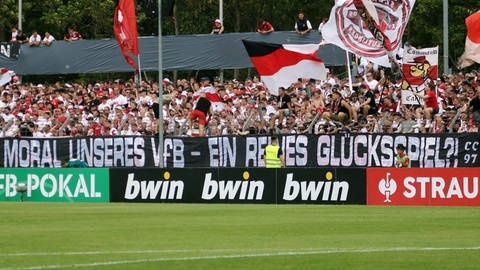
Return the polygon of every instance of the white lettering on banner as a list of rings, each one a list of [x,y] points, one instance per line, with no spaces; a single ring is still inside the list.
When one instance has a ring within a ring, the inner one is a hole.
[[[246,138],[245,157],[245,167],[264,167],[265,165],[264,160],[263,162],[264,156],[264,150],[266,146],[269,142],[268,137],[248,137]],[[262,146],[261,142],[262,140],[263,144]]]
[[[480,142],[466,142],[465,145],[465,150],[468,151],[472,150],[475,151],[479,151],[479,148]]]
[[[10,49],[10,45],[1,44],[0,47],[0,54],[5,55],[3,56],[9,57],[11,56]]]
[[[185,146],[183,140],[177,139],[166,138],[164,141],[164,166],[166,165],[168,160],[171,159],[173,164],[173,167],[178,168],[185,168],[185,159],[184,152]],[[159,158],[159,148],[155,141],[155,138],[152,137],[150,141],[151,142],[152,154],[154,162],[155,167],[158,167],[160,163]],[[142,159],[145,161],[145,158]]]
[[[465,153],[463,156],[463,160],[465,164],[475,164],[477,161],[480,145],[480,144],[477,140],[476,142],[466,142],[464,147]]]
[[[124,198],[128,200],[132,200],[139,199],[139,194],[141,199],[146,200],[150,199],[151,200],[157,199],[166,200],[181,200],[183,197],[184,185],[184,181],[161,180],[145,181],[135,180],[135,174],[133,173],[128,174],[127,182],[125,190]]]
[[[330,148],[330,136],[324,135],[323,135],[318,138],[317,149],[317,162],[318,166],[328,166],[330,163],[330,151],[327,150]],[[326,151],[323,150],[325,149]]]
[[[280,147],[283,153],[286,165],[287,166],[306,166],[308,163],[308,137],[304,135],[293,135],[291,136],[285,136],[281,138]],[[266,147],[271,141],[269,137],[247,137],[246,142],[245,167],[264,167],[265,165],[264,156]]]
[[[308,161],[308,139],[305,135],[301,135],[297,136],[291,135],[293,136],[285,136],[282,138],[281,147],[284,154],[285,162],[286,166],[306,166]]]
[[[12,197],[16,196],[16,193],[17,179],[16,175],[9,174],[5,175],[2,174],[0,178],[1,179],[5,179],[5,196],[8,197]]]
[[[336,152],[341,153],[344,151],[335,151],[335,141],[332,141],[332,143],[330,149],[330,164],[333,166],[339,166],[340,164],[340,157],[337,158],[335,155]],[[345,148],[341,147],[340,150]]]
[[[437,140],[439,145],[439,140],[438,138],[434,138],[428,137],[430,138],[425,138],[425,147],[423,148],[425,151],[423,163],[425,167],[434,167],[435,149],[437,142]]]
[[[380,164],[379,158],[377,153],[376,149],[379,149],[378,144],[379,146],[379,143],[382,138],[382,136],[378,136],[370,135],[368,137],[368,154],[369,152],[368,159],[368,167],[375,166],[374,164]],[[372,162],[374,161],[375,163]]]
[[[461,182],[455,177],[451,178],[448,185],[444,178],[440,177],[406,177],[404,180],[404,184],[405,190],[403,194],[406,198],[413,198],[417,196],[417,190],[420,189],[419,195],[421,199],[430,198],[444,198],[449,199],[455,197],[460,199],[462,198],[475,199],[479,194],[479,190],[478,188],[479,184],[478,177],[468,178],[470,177],[463,177],[463,182]]]
[[[234,136],[231,143],[229,137],[216,137],[208,139],[208,143],[210,159],[210,167],[236,167],[236,157],[237,153],[236,148],[236,139]]]
[[[317,156],[316,162],[318,166],[325,167],[329,166],[334,167],[393,167],[395,160],[396,152],[395,148],[400,144],[405,145],[411,161],[416,162],[415,166],[431,168],[439,168],[456,166],[458,163],[458,149],[459,139],[454,137],[431,137],[427,138],[423,137],[407,136],[377,135],[359,135],[347,137],[339,136],[322,135],[318,137],[316,152]]]
[[[89,197],[88,190],[87,186],[86,185],[85,179],[84,179],[83,175],[80,175],[77,181],[77,183],[74,194],[74,197],[78,197],[79,194],[83,194],[84,197],[87,198]]]
[[[395,157],[393,149],[392,149],[394,145],[394,140],[392,136],[385,136],[381,142],[380,145],[381,149],[380,156],[380,160],[382,167],[389,167],[391,164],[391,162]]]
[[[145,138],[121,137],[116,138],[86,138],[71,140],[69,140],[69,158],[83,160],[92,167],[143,167],[145,164]]]
[[[341,138],[341,142],[342,148],[345,148],[345,146],[349,146],[348,151],[344,151],[342,155],[340,156],[341,164],[339,165],[347,167],[351,165],[353,162],[353,152],[354,154],[353,147],[353,138],[351,137],[345,138],[347,137],[342,136]],[[345,156],[345,153],[348,152],[348,156]],[[348,141],[345,140],[349,139],[348,140]]]
[[[51,198],[57,196],[60,198],[77,198],[81,197],[86,198],[101,198],[102,194],[96,191],[96,181],[95,174],[79,174],[77,178],[73,178],[74,174],[57,174],[59,175],[49,174],[38,175],[36,174],[27,174],[26,184],[27,190],[26,194],[28,198],[32,197],[34,192],[37,191],[45,198]],[[0,174],[0,181],[5,179],[5,197],[14,197],[17,195],[16,188],[18,181],[16,175],[12,174]],[[87,185],[86,176],[89,176],[89,185]],[[71,190],[71,187],[76,187],[73,194]]]
[[[3,155],[4,161],[4,167],[23,167],[27,168],[34,167],[52,167],[59,166],[60,162],[57,158],[57,145],[55,139],[51,145],[49,140],[40,140],[30,139],[21,140],[16,139],[12,140],[4,140],[4,151]]]
[[[286,135],[280,138],[280,144],[287,166],[292,167],[318,166],[323,167],[394,167],[397,145],[403,144],[410,159],[413,167],[429,168],[474,167],[478,165],[480,145],[478,138],[471,134],[450,136],[446,134],[438,136],[371,134],[351,134],[350,136],[334,135],[311,136],[305,135]],[[85,160],[89,166],[98,168],[107,167],[158,167],[160,162],[157,144],[154,137],[96,137],[92,138],[19,139],[3,139],[0,143],[0,161],[3,167],[59,167],[61,159],[68,158]],[[234,137],[227,136],[223,137],[197,138],[164,138],[164,167],[182,168],[187,167],[237,167],[265,167],[264,157],[265,149],[270,140],[270,136]]]
[[[364,135],[360,135],[355,138],[355,147],[354,149],[355,153],[354,158],[355,156],[355,161],[358,166],[366,166],[368,161],[368,155],[367,157],[368,150],[366,147],[368,138]],[[362,147],[362,150],[360,150],[360,147]]]
[[[349,183],[345,181],[336,181],[332,182],[322,181],[297,181],[293,180],[293,173],[289,173],[286,177],[286,181],[283,195],[283,199],[288,201],[292,201],[297,199],[300,194],[301,201],[316,201],[320,199],[321,194],[321,201],[346,201],[347,199],[349,188]]]
[[[262,200],[263,196],[264,188],[264,182],[262,181],[249,180],[247,179],[235,181],[236,180],[228,181],[223,181],[225,180],[217,181],[212,179],[212,174],[208,172],[205,176],[203,188],[202,193],[202,199],[207,200],[219,199],[222,200]]]
[[[41,178],[40,187],[40,191],[43,197],[48,198],[53,197],[57,190],[57,183],[55,177],[51,174],[46,174]],[[49,193],[47,190],[47,186],[51,189]],[[48,183],[47,180],[50,180],[51,183]]]

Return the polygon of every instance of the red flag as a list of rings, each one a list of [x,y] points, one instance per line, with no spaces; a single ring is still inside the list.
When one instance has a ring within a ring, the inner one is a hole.
[[[114,32],[116,36],[117,41],[128,64],[132,65],[138,71],[138,67],[133,58],[129,54],[136,56],[138,56],[139,52],[138,43],[138,36],[136,18],[135,11],[134,0],[120,0],[119,4],[115,10],[114,19]]]

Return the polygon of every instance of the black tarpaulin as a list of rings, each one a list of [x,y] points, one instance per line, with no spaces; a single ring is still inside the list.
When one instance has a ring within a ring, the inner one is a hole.
[[[221,35],[197,35],[163,36],[163,69],[168,70],[197,70],[247,68],[253,67],[241,40],[261,41],[282,44],[296,44],[319,43],[321,39],[319,32],[313,32],[305,36],[301,36],[293,32],[276,32],[266,35],[255,33],[229,33]],[[21,75],[67,74],[86,73],[132,72],[133,68],[126,63],[117,44],[115,39],[106,39],[102,40],[82,40],[71,43],[60,41],[53,43],[51,47],[28,47],[28,45],[22,45],[18,61],[0,57],[0,67],[6,67]],[[158,71],[158,37],[151,37],[141,37],[139,41],[141,56],[141,69],[147,71]],[[329,66],[336,66],[345,65],[345,51],[333,45],[320,46],[318,56]]]

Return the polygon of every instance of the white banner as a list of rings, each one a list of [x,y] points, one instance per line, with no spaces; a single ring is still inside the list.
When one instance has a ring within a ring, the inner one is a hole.
[[[402,69],[403,73],[402,90],[402,104],[409,105],[423,105],[424,101],[416,97],[413,93],[415,92],[424,95],[424,90],[427,83],[434,82],[438,77],[438,56],[439,48],[437,47],[421,49],[409,48],[405,48]]]

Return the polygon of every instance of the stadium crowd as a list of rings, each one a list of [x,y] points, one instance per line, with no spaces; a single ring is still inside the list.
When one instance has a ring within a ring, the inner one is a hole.
[[[442,76],[425,96],[417,95],[426,100],[426,106],[409,106],[401,105],[400,81],[386,79],[383,72],[367,69],[364,76],[357,76],[351,91],[347,80],[341,80],[330,73],[326,81],[299,80],[287,89],[279,89],[279,96],[272,95],[256,77],[241,82],[233,80],[222,83],[215,81],[211,83],[204,77],[201,82],[183,79],[174,83],[167,79],[163,80],[164,96],[164,131],[166,135],[199,136],[199,124],[196,120],[189,123],[197,102],[207,89],[214,89],[220,100],[212,100],[211,112],[206,116],[205,135],[287,134],[298,133],[328,134],[348,132],[371,133],[414,133],[477,132],[480,121],[480,72]],[[138,85],[132,81],[123,82],[118,80],[106,82],[44,85],[22,84],[14,82],[0,88],[0,137],[29,137],[136,135],[152,135],[158,133],[158,116],[160,107],[158,103],[159,87],[157,83],[147,82]]]

